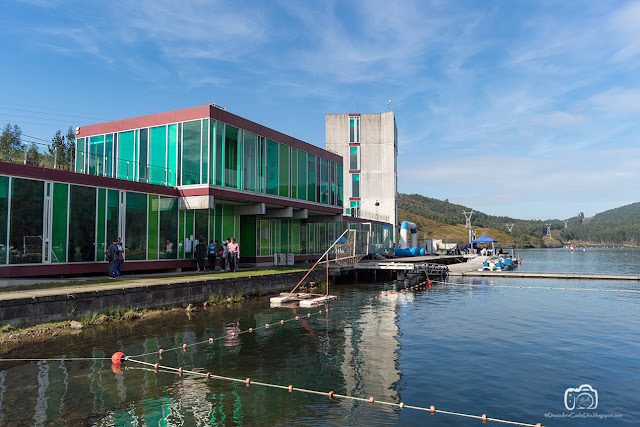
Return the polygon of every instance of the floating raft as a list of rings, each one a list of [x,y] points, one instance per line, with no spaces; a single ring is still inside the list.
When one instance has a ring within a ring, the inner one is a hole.
[[[270,302],[272,305],[293,304],[298,304],[303,307],[312,307],[318,304],[322,304],[329,301],[337,299],[337,296],[329,295],[320,296],[316,294],[300,293],[281,293],[279,296],[270,298]]]

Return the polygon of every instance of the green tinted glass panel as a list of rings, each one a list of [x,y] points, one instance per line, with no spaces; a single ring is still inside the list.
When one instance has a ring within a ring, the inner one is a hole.
[[[230,205],[222,205],[222,216],[223,214],[222,227],[223,239],[234,237],[235,231],[235,224],[234,207]]]
[[[226,187],[239,188],[238,183],[238,156],[239,144],[238,140],[239,136],[239,130],[226,124],[224,144],[224,184]]]
[[[337,166],[337,181],[338,185],[337,194],[337,205],[340,206],[344,206],[343,201],[343,166],[339,164]]]
[[[125,248],[125,259],[134,260],[142,260],[146,259],[147,241],[146,235],[147,229],[147,195],[133,192],[126,192],[126,227],[125,236],[123,236]]]
[[[259,137],[258,140],[258,158],[257,162],[258,174],[258,186],[257,191],[263,193],[266,191],[265,159],[265,146],[266,142],[265,138]]]
[[[289,174],[290,170],[289,159],[289,146],[283,144],[279,144],[279,195],[285,197],[290,197],[289,188],[290,183]]]
[[[82,262],[95,261],[96,225],[96,188],[89,187],[70,185],[69,212],[69,225],[68,262]]]
[[[285,252],[283,253],[289,252],[289,234],[290,228],[288,219],[281,219],[280,222],[280,252]]]
[[[318,234],[316,240],[316,253],[321,253],[326,249],[323,249],[327,247],[326,230],[326,224],[324,223],[318,223],[319,229]]]
[[[298,151],[298,157],[297,161],[298,163],[297,170],[298,176],[297,191],[297,199],[307,200],[307,159],[306,152],[302,151]]]
[[[271,254],[270,249],[270,226],[269,228],[270,221],[266,219],[259,220],[260,234],[260,256],[267,256]]]
[[[349,148],[349,169],[352,170],[359,170],[358,157],[359,146],[352,146],[350,147]]]
[[[159,200],[160,208],[160,227],[159,231],[160,251],[160,258],[169,259],[177,259],[178,239],[178,199],[171,197],[163,197],[161,196]]]
[[[307,166],[308,177],[307,186],[307,201],[316,201],[316,158],[314,155],[308,154],[307,159],[308,157]]]
[[[99,188],[97,197],[96,234],[96,251],[97,261],[102,261],[105,250],[109,245],[105,246],[106,241],[105,232],[105,221],[106,199],[106,189]]]
[[[322,203],[329,204],[329,189],[328,160],[321,158],[320,161],[320,191],[321,197],[320,201]]]
[[[201,144],[201,120],[195,120],[197,121],[185,122],[183,126],[182,177],[182,185],[196,184],[200,184],[200,166]]]
[[[223,123],[217,122],[216,127],[215,156],[215,184],[221,186],[223,185],[224,154],[224,140],[225,126]]]
[[[256,220],[255,216],[240,216],[240,233],[239,238],[237,241],[240,245],[240,253],[241,257],[249,256],[252,257],[256,256]]]
[[[89,160],[89,174],[94,175],[103,175],[103,167],[104,145],[104,135],[100,135],[96,136],[89,137],[89,154],[88,152]]]
[[[299,242],[300,244],[300,253],[302,254],[306,254],[307,252],[307,224],[305,223],[300,223],[300,228],[299,232],[300,238]]]
[[[333,162],[329,162],[329,174],[330,198],[329,203],[336,206],[337,202],[336,200],[337,194],[336,165],[337,164]]]
[[[266,193],[276,195],[278,194],[278,143],[271,140],[267,140],[266,145]]]
[[[138,182],[149,182],[148,167],[148,128],[143,128],[139,130],[139,139],[138,162],[139,169],[138,178]]]
[[[185,216],[185,258],[189,259],[193,257],[193,252],[195,248],[194,222],[194,211],[188,209]]]
[[[119,133],[118,162],[118,177],[121,179],[133,180],[135,167],[134,160],[134,152],[135,146],[134,141],[135,135],[134,131],[130,131],[126,132]]]
[[[113,177],[113,169],[114,147],[114,134],[107,134],[105,137],[105,166],[104,164],[105,172],[105,176],[109,177]]]
[[[194,245],[197,244],[199,239],[203,239],[203,243],[208,244],[207,238],[208,234],[209,214],[208,209],[200,209],[195,211],[195,240]]]
[[[309,223],[311,224],[307,224],[307,253],[311,254],[315,253],[315,231],[317,224],[315,223]]]
[[[117,190],[107,190],[106,222],[106,243],[110,244],[118,237],[123,237],[119,235],[119,202],[120,192]]]
[[[351,174],[352,180],[352,192],[351,197],[360,197],[360,175],[358,174]]]
[[[290,171],[291,189],[290,198],[298,198],[298,150],[294,148],[291,148],[290,163]]]
[[[222,220],[223,212],[222,205],[220,204],[216,204],[215,207],[215,222],[214,239],[219,241],[219,243],[221,243],[223,238],[222,229]]]
[[[76,160],[75,171],[78,173],[84,173],[83,167],[85,159],[84,154],[85,149],[84,148],[85,142],[85,138],[77,138],[76,141],[76,155],[75,162]]]
[[[290,239],[291,243],[290,252],[293,252],[295,254],[300,254],[300,220],[296,219],[293,219],[290,221],[291,227]]]
[[[273,254],[281,252],[280,247],[280,220],[270,220],[270,234],[271,250]]]
[[[209,158],[208,162],[209,166],[208,183],[214,186],[215,182],[215,151],[216,131],[217,133],[216,126],[217,122],[214,120],[210,120],[209,139]]]
[[[179,211],[179,216],[180,220],[179,225],[179,248],[178,256],[180,259],[184,259],[185,247],[185,231],[186,215],[186,211]]]
[[[243,163],[242,172],[243,189],[251,191],[257,191],[257,167],[258,161],[257,144],[258,140],[257,135],[245,131],[243,134],[243,150],[242,161]]]
[[[209,119],[202,119],[202,134],[201,173],[201,183],[208,183],[208,164],[209,154],[208,150],[209,144]]]
[[[13,178],[11,184],[11,207],[9,239],[10,259],[10,264],[37,263],[42,263],[43,208],[44,204],[44,183],[40,181]]]
[[[167,126],[158,126],[150,129],[149,159],[150,157],[149,167],[150,182],[153,184],[164,185],[166,180],[166,169],[167,147]]]
[[[7,264],[7,251],[8,245],[7,236],[8,204],[8,195],[9,177],[4,176],[0,176],[0,265]],[[65,217],[65,223],[66,221],[66,215]]]
[[[177,130],[178,128],[177,124],[172,124],[168,126],[167,145],[167,180],[170,186],[176,186],[177,168],[176,164],[177,160]]]
[[[147,259],[152,260],[158,259],[159,218],[159,196],[155,195],[148,195],[148,232]]]
[[[210,241],[215,240],[216,240],[215,231],[215,209],[210,209],[209,212],[209,232],[207,244],[209,244]]]

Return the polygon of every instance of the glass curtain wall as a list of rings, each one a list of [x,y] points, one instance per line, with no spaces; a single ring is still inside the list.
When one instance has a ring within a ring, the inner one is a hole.
[[[307,189],[308,187],[307,196],[307,200],[313,202],[317,201],[316,196],[316,156],[309,154],[307,156],[308,160],[307,165],[308,176],[308,180]]]
[[[267,178],[266,187],[266,193],[274,195],[278,195],[279,186],[278,181],[278,143],[271,140],[267,140],[266,145],[266,174]]]
[[[289,197],[290,195],[289,189],[290,183],[289,175],[290,171],[289,154],[289,146],[283,144],[279,144],[279,195],[283,197]]]
[[[143,128],[139,130],[139,139],[138,160],[138,164],[139,168],[138,173],[138,182],[149,182],[148,169],[148,153],[149,149],[148,144],[148,128]]]
[[[171,197],[164,197],[160,196],[159,202],[160,208],[160,224],[159,229],[160,251],[160,258],[169,259],[177,259],[177,246],[178,238],[177,234],[178,230],[178,199]]]
[[[96,260],[95,253],[96,231],[96,188],[81,186],[71,185],[69,193],[69,223],[68,262],[87,262]]]
[[[7,235],[8,208],[9,196],[9,177],[0,176],[0,265],[3,265],[7,263],[7,250],[8,246]]]
[[[298,162],[297,170],[298,174],[298,189],[297,198],[303,200],[307,200],[307,153],[303,151],[299,150],[297,162]]]
[[[44,202],[44,182],[40,181],[12,178],[11,183],[11,208],[9,238],[10,264],[37,263],[42,263],[43,212]]]
[[[258,139],[256,134],[245,131],[243,141],[243,153],[242,160],[243,164],[242,171],[242,189],[250,191],[257,191],[257,173],[259,169],[258,164]]]
[[[126,192],[126,217],[125,215],[126,229],[124,238],[125,250],[125,259],[136,260],[142,260],[146,259],[147,240],[147,195],[133,192]]]
[[[107,244],[111,244],[115,238],[120,237],[119,232],[119,210],[120,202],[119,204],[120,192],[117,190],[108,189],[107,192],[106,215],[106,238]]]
[[[133,180],[134,178],[134,173],[133,173],[135,165],[134,161],[135,141],[135,131],[128,131],[126,132],[121,132],[119,137],[118,168],[118,179]]]
[[[155,195],[148,195],[148,223],[147,238],[148,242],[147,253],[147,259],[152,260],[158,259],[159,233],[159,196]]]
[[[327,204],[329,203],[329,199],[328,176],[328,160],[321,158],[320,161],[320,197],[319,201],[322,203]]]
[[[53,188],[53,195],[51,239],[51,262],[55,263],[67,261],[67,227],[68,205],[68,198],[69,186],[66,184],[54,183]]]
[[[168,179],[166,171],[167,161],[167,126],[158,126],[150,129],[150,135],[149,154],[150,162],[149,169],[150,183],[160,185],[165,185]]]
[[[238,161],[239,139],[240,133],[238,128],[227,125],[225,127],[224,152],[224,187],[239,188],[238,183]]]
[[[167,181],[169,185],[174,186],[176,185],[177,175],[177,151],[178,143],[177,145],[178,138],[177,134],[178,132],[178,128],[177,124],[172,124],[168,126],[167,137]]]
[[[195,121],[185,122],[183,125],[183,134],[182,165],[182,185],[197,184],[201,183],[200,173],[201,139],[201,120],[197,120]]]

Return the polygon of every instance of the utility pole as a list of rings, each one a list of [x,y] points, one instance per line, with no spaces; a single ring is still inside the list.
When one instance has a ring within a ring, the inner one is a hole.
[[[463,211],[463,215],[464,214],[466,219],[466,223],[465,228],[467,228],[469,231],[469,245],[471,245],[472,241],[472,237],[471,222],[471,217],[474,212],[473,213],[473,209],[469,212]]]
[[[547,228],[547,237],[552,237],[551,232],[551,228],[552,224],[545,224]]]
[[[510,233],[511,233],[514,225],[514,223],[506,223],[507,228]]]

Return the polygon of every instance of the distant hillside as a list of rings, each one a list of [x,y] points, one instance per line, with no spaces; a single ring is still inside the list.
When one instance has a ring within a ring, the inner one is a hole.
[[[472,211],[469,207],[415,194],[398,194],[399,221],[407,220],[418,225],[419,239],[428,238],[442,239],[451,243],[468,243],[468,232],[465,228],[466,221],[462,211]],[[564,228],[564,221],[558,220],[520,220],[504,216],[493,216],[475,210],[471,218],[472,228],[477,231],[478,236],[484,233],[496,239],[502,245],[513,245],[521,247],[556,246],[560,245],[559,236],[560,230]],[[556,239],[544,239],[547,231],[545,224],[552,224],[552,234]],[[569,219],[569,224],[580,224],[582,218],[579,216]],[[507,223],[514,223],[513,232],[508,232]]]
[[[585,219],[582,224],[573,224],[567,229],[561,231],[562,240],[581,242],[602,245],[629,245],[636,246],[640,244],[640,202],[601,212],[597,214],[589,220]]]

